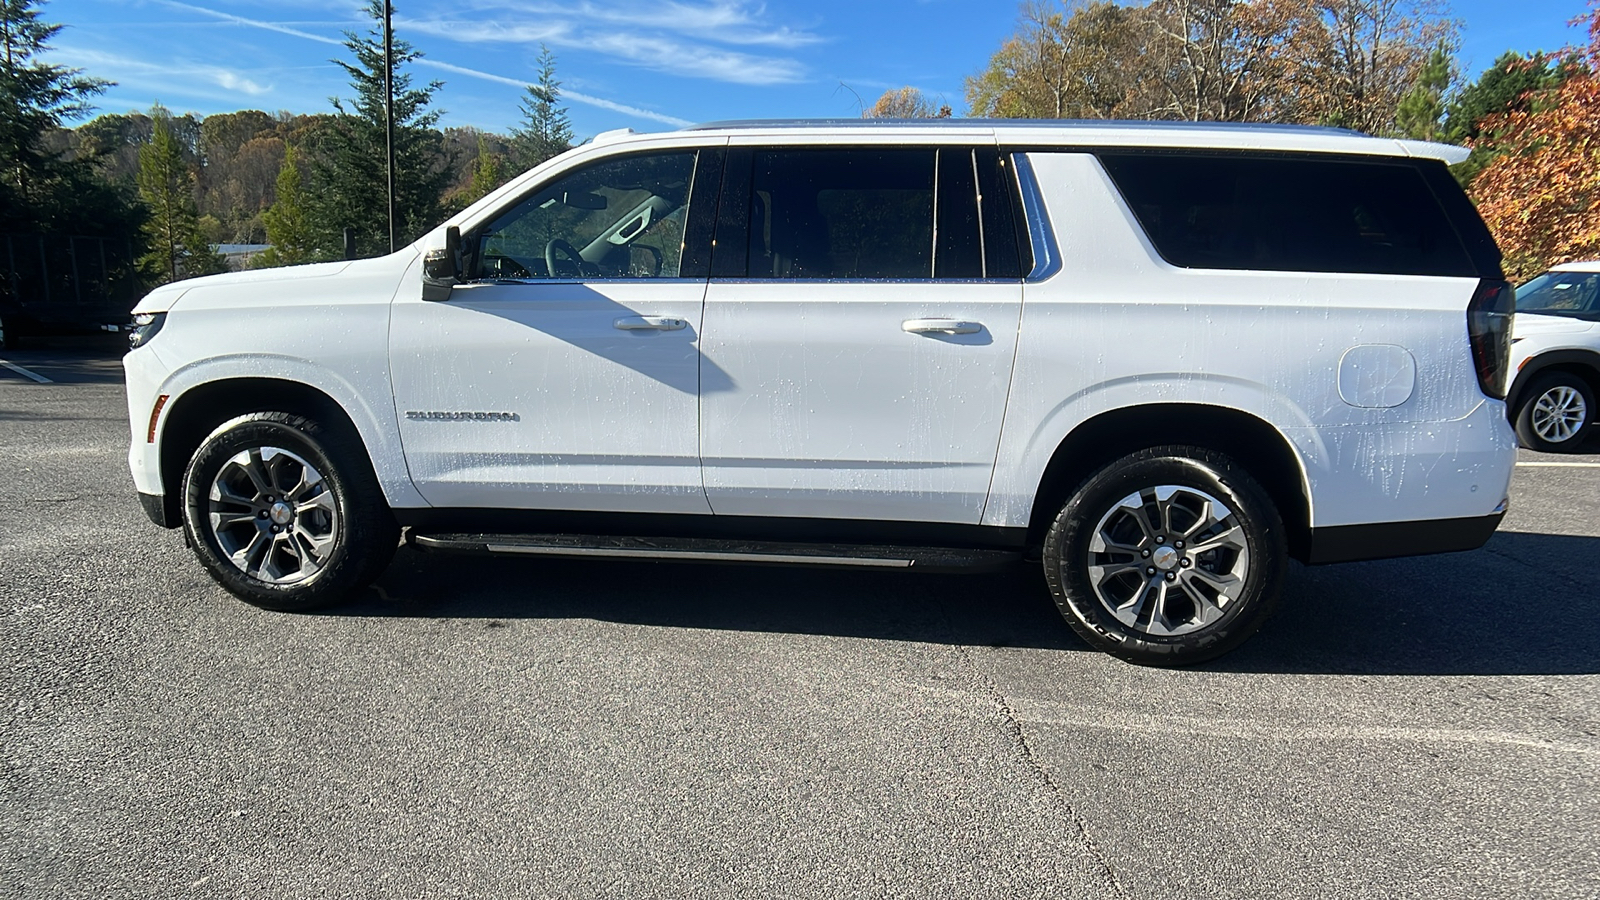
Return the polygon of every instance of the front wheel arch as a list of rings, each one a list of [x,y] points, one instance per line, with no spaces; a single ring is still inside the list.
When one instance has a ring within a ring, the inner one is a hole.
[[[201,384],[182,393],[172,400],[162,415],[160,471],[163,488],[163,503],[166,520],[176,527],[182,518],[182,481],[190,460],[205,439],[220,425],[239,416],[259,412],[275,412],[308,417],[348,438],[352,437],[364,446],[359,430],[345,408],[326,393],[302,382],[268,378],[228,378]],[[372,469],[370,452],[365,455],[369,473]]]

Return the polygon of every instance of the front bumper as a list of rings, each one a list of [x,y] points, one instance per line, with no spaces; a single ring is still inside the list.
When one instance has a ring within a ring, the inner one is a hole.
[[[152,522],[161,527],[171,529],[180,527],[182,518],[174,512],[168,509],[164,495],[139,492],[138,495],[141,506]]]
[[[1307,564],[1319,564],[1381,559],[1471,550],[1482,547],[1489,539],[1505,515],[1504,506],[1489,516],[1462,518],[1350,525],[1312,528]]]

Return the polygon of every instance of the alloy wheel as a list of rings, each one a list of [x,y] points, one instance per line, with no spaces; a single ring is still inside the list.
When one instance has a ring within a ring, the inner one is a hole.
[[[1578,390],[1568,385],[1557,384],[1545,391],[1535,402],[1531,415],[1531,428],[1540,438],[1553,444],[1563,443],[1574,438],[1586,422],[1588,411],[1584,397]]]
[[[322,570],[338,545],[339,504],[321,473],[301,456],[281,448],[268,446],[243,450],[223,463],[209,490],[209,526],[224,557],[243,573],[269,584],[286,585],[305,581]]]
[[[1153,636],[1176,636],[1194,632],[1218,621],[1242,593],[1249,577],[1250,547],[1243,528],[1231,510],[1213,495],[1194,487],[1160,484],[1126,496],[1101,517],[1091,537],[1086,560],[1090,586],[1105,609],[1121,623]]]

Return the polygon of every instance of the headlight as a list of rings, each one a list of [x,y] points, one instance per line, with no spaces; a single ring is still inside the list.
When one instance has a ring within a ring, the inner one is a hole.
[[[134,326],[129,335],[130,349],[136,349],[149,343],[160,330],[164,324],[167,312],[140,314],[134,317]]]

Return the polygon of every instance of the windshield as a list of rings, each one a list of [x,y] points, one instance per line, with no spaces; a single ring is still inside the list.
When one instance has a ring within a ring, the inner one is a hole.
[[[1554,271],[1544,273],[1518,287],[1516,291],[1516,308],[1518,313],[1529,313],[1572,316],[1583,318],[1600,317],[1600,272],[1574,272]]]

